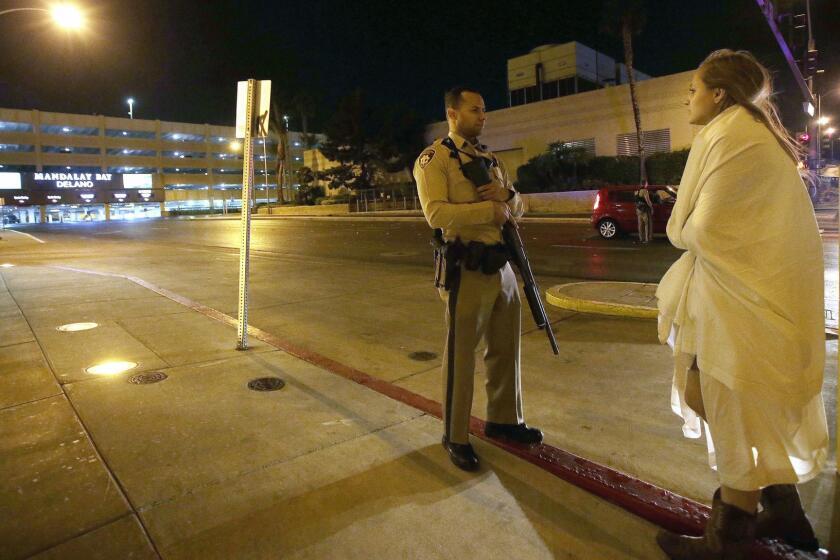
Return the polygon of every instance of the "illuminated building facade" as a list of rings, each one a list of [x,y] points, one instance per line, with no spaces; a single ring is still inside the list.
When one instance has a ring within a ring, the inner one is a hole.
[[[0,197],[5,198],[6,211],[14,213],[17,220],[27,222],[133,218],[163,215],[174,210],[180,211],[237,208],[241,205],[242,149],[235,142],[233,126],[185,123],[0,108],[0,177],[14,186],[17,179],[22,188],[33,193],[27,201],[15,201],[2,193],[8,193],[0,187]],[[293,197],[295,171],[303,165],[304,137],[300,132],[289,132],[285,179],[278,190],[278,147],[275,139],[258,140],[255,149],[255,198],[257,202],[277,201],[279,189],[286,201]],[[35,174],[62,174],[70,176],[71,184],[84,174],[97,184],[73,187],[39,184]],[[128,194],[122,198],[115,198],[125,179],[133,175],[153,192],[149,198],[138,197],[138,190],[124,189]],[[86,188],[95,194],[88,202],[79,197]],[[51,199],[39,198],[41,194],[54,191]],[[64,198],[54,198],[64,192]]]

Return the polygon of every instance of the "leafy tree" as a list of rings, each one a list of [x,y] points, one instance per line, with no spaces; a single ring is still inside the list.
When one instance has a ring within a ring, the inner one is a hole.
[[[561,142],[555,142],[550,144],[546,152],[535,157],[518,169],[518,187],[523,192],[547,192],[567,190],[573,190],[579,186],[579,170],[583,170],[592,157],[584,148]]]
[[[312,169],[308,167],[303,167],[297,170],[296,174],[300,187],[297,196],[297,203],[302,204],[313,205],[316,199],[324,196],[324,189],[315,183],[317,178]]]
[[[639,158],[635,156],[607,156],[591,157],[573,149],[569,152],[556,147],[558,143],[553,143],[546,152],[533,158],[518,169],[517,189],[524,193],[595,189],[605,185],[621,185],[634,184],[638,178]],[[672,152],[653,154],[646,159],[651,184],[678,184],[683,173],[689,150],[685,149]]]
[[[622,41],[624,54],[628,75],[630,95],[635,124],[639,158],[640,180],[641,184],[647,184],[648,180],[645,162],[645,155],[640,113],[636,89],[636,84],[634,66],[634,56],[632,38],[640,33],[644,27],[646,22],[644,0],[607,0],[602,7],[601,22],[601,29],[603,33],[619,37]]]
[[[410,109],[398,105],[376,111],[367,106],[363,92],[358,90],[341,100],[335,113],[326,128],[326,140],[319,147],[324,156],[341,165],[321,172],[324,178],[330,181],[331,187],[346,186],[352,189],[368,189],[380,180],[384,172],[395,172],[409,168],[425,144],[424,139],[425,123]]]
[[[336,179],[346,180],[345,186],[355,189],[363,189],[371,187],[374,171],[376,151],[370,140],[372,136],[371,131],[372,113],[367,105],[362,90],[357,90],[339,101],[337,109],[326,127],[326,139],[322,144],[320,150],[329,159],[337,162],[341,165],[321,173],[329,174],[331,183]],[[353,168],[357,169],[358,173],[352,172]]]
[[[413,110],[402,106],[396,106],[385,112],[379,124],[379,130],[375,144],[376,150],[376,155],[382,169],[389,172],[394,172],[411,168],[415,159],[425,146],[425,124]]]

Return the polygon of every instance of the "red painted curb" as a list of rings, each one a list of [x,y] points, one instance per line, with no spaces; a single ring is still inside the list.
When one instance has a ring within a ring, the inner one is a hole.
[[[566,481],[667,530],[688,535],[701,535],[711,511],[709,507],[606,466],[588,460],[558,448],[545,444],[529,447],[488,438],[484,434],[485,421],[471,416],[470,427],[471,434],[545,470]],[[379,393],[438,418],[442,417],[441,404],[425,397],[304,348],[287,342],[272,334],[250,325],[247,334],[293,356],[369,388]],[[65,270],[126,279],[206,316],[234,327],[239,323],[235,318],[163,288],[150,283],[138,277],[59,266],[52,267]],[[802,560],[802,555],[786,545],[771,541],[752,546],[750,558],[761,560]],[[814,558],[821,560],[836,560],[836,556],[822,549]]]

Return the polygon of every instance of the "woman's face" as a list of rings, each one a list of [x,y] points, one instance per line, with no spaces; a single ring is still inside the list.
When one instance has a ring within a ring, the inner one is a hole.
[[[692,77],[688,98],[686,103],[689,109],[689,124],[706,125],[718,114],[725,95],[725,91],[719,88],[713,89],[708,88],[701,78],[701,72],[699,69]]]

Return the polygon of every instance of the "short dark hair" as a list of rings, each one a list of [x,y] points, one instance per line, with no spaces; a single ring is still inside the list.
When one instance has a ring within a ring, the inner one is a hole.
[[[456,109],[459,107],[462,100],[462,93],[467,92],[474,93],[480,95],[480,92],[473,88],[465,86],[456,86],[445,92],[444,101],[445,99],[445,108],[451,108]]]

